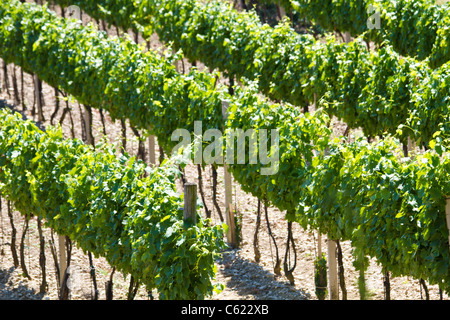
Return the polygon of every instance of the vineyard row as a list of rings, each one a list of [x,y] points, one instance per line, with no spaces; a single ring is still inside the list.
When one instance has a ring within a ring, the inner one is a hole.
[[[330,0],[326,1],[314,0],[285,0],[280,3],[289,11],[293,9],[308,20],[316,22],[322,27],[329,31],[349,32],[352,36],[356,37],[364,34],[364,39],[381,44],[387,40],[399,54],[425,61],[431,68],[438,68],[450,60],[450,52],[448,48],[450,44],[450,34],[448,28],[448,23],[450,18],[448,4],[437,5],[435,0],[403,0],[399,1],[389,0]],[[278,5],[278,1],[264,0],[265,3],[274,3]]]
[[[370,137],[388,134],[397,135],[406,146],[408,137],[420,146],[428,147],[436,131],[448,135],[450,122],[448,106],[450,75],[447,64],[435,70],[430,69],[426,63],[401,56],[388,44],[375,51],[369,51],[363,39],[359,38],[347,44],[339,42],[331,36],[324,43],[310,35],[296,33],[288,23],[281,23],[274,28],[263,24],[254,12],[237,12],[221,1],[210,1],[207,5],[195,0],[182,1],[178,0],[126,2],[120,0],[102,1],[77,0],[70,3],[77,5],[95,19],[102,20],[127,30],[131,28],[149,37],[154,30],[162,41],[173,44],[174,50],[182,49],[184,55],[191,61],[201,61],[211,69],[217,69],[227,75],[232,84],[235,78],[258,81],[259,90],[268,97],[276,101],[284,101],[307,109],[314,104],[347,123],[350,128],[362,128],[365,134]],[[62,6],[69,5],[68,1],[52,0]]]

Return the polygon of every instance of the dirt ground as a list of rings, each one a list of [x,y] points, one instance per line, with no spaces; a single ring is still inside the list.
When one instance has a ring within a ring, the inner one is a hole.
[[[242,242],[239,249],[224,251],[221,259],[217,260],[217,281],[225,286],[222,292],[209,298],[213,300],[312,300],[317,299],[315,293],[313,261],[317,255],[317,233],[302,229],[297,223],[292,226],[297,252],[296,267],[294,271],[295,285],[290,285],[285,275],[274,275],[274,268],[276,254],[275,247],[268,234],[267,223],[262,212],[259,234],[259,249],[262,255],[259,263],[255,262],[254,240],[257,212],[257,199],[242,191],[236,182],[233,186],[233,203],[242,217]],[[44,228],[44,234],[46,241],[46,276],[48,287],[45,292],[39,292],[42,276],[39,260],[39,241],[36,217],[30,221],[29,229],[24,238],[24,260],[31,279],[24,277],[22,268],[14,266],[11,253],[11,224],[7,212],[7,202],[2,198],[0,218],[0,300],[58,300],[58,295],[55,268],[49,244],[52,234],[51,230]],[[69,284],[71,289],[70,300],[93,300],[94,288],[90,273],[91,269],[87,255],[74,244],[71,263],[72,278]],[[391,278],[391,300],[414,300],[425,299],[425,293],[418,281],[407,277]],[[343,241],[342,245],[346,287],[349,300],[360,300],[357,282],[358,275],[352,264],[351,244]],[[284,213],[274,208],[268,208],[269,223],[276,240],[280,258],[283,263],[287,236],[287,223],[284,219]],[[381,268],[372,260],[365,275],[369,299],[380,300],[384,299],[383,275]],[[105,298],[105,282],[109,279],[112,269],[103,258],[99,257],[93,261],[100,300]],[[212,219],[214,223],[221,223],[212,203],[212,170],[208,166],[202,175],[207,207],[213,212]],[[116,272],[113,277],[114,285],[113,289],[114,299],[123,300],[127,299],[130,277]],[[37,115],[31,115],[34,98],[34,89],[31,75],[24,74],[25,105],[27,109],[23,113],[26,118],[37,120]],[[118,143],[121,139],[121,126],[118,121],[114,122],[105,112],[105,128],[109,143]],[[42,124],[47,127],[55,106],[54,90],[44,83],[43,88],[45,105],[44,114],[46,121]],[[71,113],[74,124],[75,138],[82,138],[81,113],[82,109],[76,101],[70,101]],[[10,95],[3,86],[0,95],[0,103],[14,106],[12,81],[13,65],[8,65]],[[21,242],[24,218],[12,208],[14,225],[17,230],[17,251]],[[101,136],[103,127],[99,111],[93,109],[93,125],[96,142]],[[131,129],[127,125],[127,149],[132,155],[137,153],[137,140]],[[218,201],[222,204],[224,200],[223,179],[223,170],[218,168]],[[196,166],[190,165],[186,169],[186,177],[188,181],[198,183]],[[67,139],[71,137],[70,118],[68,114],[61,126]],[[430,299],[436,300],[440,298],[437,286],[428,285]],[[146,300],[150,298],[145,288],[140,287],[135,300]],[[155,49],[161,46],[155,34],[150,46]],[[342,123],[335,122],[335,129],[340,131],[346,128]],[[59,123],[62,113],[62,107],[55,117],[55,123]],[[326,237],[322,235],[322,249],[326,253]],[[20,69],[16,66],[16,73],[19,78],[20,91]],[[13,107],[19,111],[23,109],[20,104]],[[89,21],[88,17],[84,14],[84,22]],[[157,299],[157,292],[152,292],[153,297]],[[444,299],[450,298],[444,294]],[[58,237],[54,235],[56,242]]]

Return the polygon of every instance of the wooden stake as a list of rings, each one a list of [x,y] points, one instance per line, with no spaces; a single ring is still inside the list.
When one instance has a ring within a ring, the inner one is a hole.
[[[149,138],[149,164],[153,166],[157,165],[156,164],[156,160],[155,143],[155,139],[156,139],[154,135],[151,135]]]
[[[18,87],[17,80],[16,70],[16,66],[13,63],[13,74],[12,78],[14,95],[14,104],[18,106],[19,106],[21,102],[20,100]]]
[[[42,87],[41,82],[37,75],[35,73],[33,76],[35,92],[35,98],[37,105],[38,121],[40,122],[44,122],[43,109],[42,92],[41,94]]]
[[[94,139],[92,132],[92,110],[90,106],[85,105],[84,108],[84,112],[83,114],[86,132],[86,134],[87,144],[92,145],[94,145],[95,144]]]
[[[224,173],[225,195],[225,208],[226,224],[228,225],[227,240],[229,245],[233,248],[237,248],[237,240],[235,226],[234,212],[232,202],[232,180],[231,175],[228,171],[226,161],[224,156]],[[227,110],[230,103],[226,101],[222,101],[222,110],[224,121],[226,121],[228,116]]]
[[[64,277],[67,267],[66,244],[65,246],[65,236],[61,235],[58,236],[59,244],[60,268],[59,267],[60,275],[60,287],[64,286],[63,285]]]
[[[449,231],[449,251],[450,249],[450,198],[447,198],[446,201],[446,215],[447,227]]]
[[[10,95],[9,87],[8,72],[8,66],[6,62],[6,61],[3,60],[3,66],[2,64],[3,72],[3,76],[4,74],[3,81],[4,89],[5,89],[9,97]]]
[[[318,256],[319,258],[322,257],[322,236],[320,232],[318,232]]]
[[[197,197],[197,185],[194,183],[188,183],[188,182],[184,184],[184,204],[183,217],[185,221],[189,221],[195,224],[197,223],[196,219]]]
[[[408,138],[407,146],[408,150],[408,155],[411,156],[412,156],[412,152],[415,148],[416,146],[414,141],[409,137]]]
[[[328,250],[328,262],[329,284],[329,299],[332,300],[339,300],[338,283],[337,269],[336,254],[336,241],[330,239],[329,238],[327,242]]]
[[[21,100],[22,106],[22,110],[24,113],[26,109],[26,105],[24,95],[24,73],[23,68],[20,68],[21,74]]]
[[[346,43],[352,42],[351,41],[351,36],[349,32],[348,31],[344,33],[344,38]]]
[[[280,15],[280,19],[282,19],[286,16],[286,12],[284,7],[279,4],[278,5]]]

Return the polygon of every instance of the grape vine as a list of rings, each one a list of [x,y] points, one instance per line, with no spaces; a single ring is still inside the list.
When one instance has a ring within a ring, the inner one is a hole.
[[[362,128],[365,135],[373,137],[401,133],[401,141],[406,144],[408,136],[419,145],[427,147],[436,131],[449,132],[448,105],[447,101],[449,77],[448,63],[432,71],[426,62],[400,56],[389,43],[376,52],[369,52],[362,37],[348,44],[342,44],[330,36],[324,44],[310,35],[299,35],[287,23],[281,23],[273,28],[262,24],[254,12],[235,12],[228,4],[218,1],[211,1],[206,5],[196,0],[167,0],[161,1],[145,0],[124,3],[120,0],[104,2],[99,6],[97,1],[80,0],[72,2],[78,5],[95,19],[104,19],[113,24],[125,28],[132,27],[148,36],[153,31],[157,32],[161,40],[172,43],[176,50],[182,49],[184,55],[192,61],[201,61],[211,68],[225,73],[230,79],[245,78],[258,81],[260,91],[275,101],[284,101],[305,108],[315,101],[331,115],[343,120],[352,128]],[[133,12],[127,16],[120,15],[120,12]],[[59,0],[53,1],[65,5]]]
[[[170,161],[163,166],[150,169],[141,162],[123,154],[118,160],[112,145],[100,144],[95,151],[80,141],[63,139],[61,130],[50,128],[44,133],[29,121],[23,121],[20,115],[0,109],[0,190],[3,196],[14,202],[17,210],[26,216],[34,214],[45,220],[46,225],[61,235],[66,235],[85,251],[92,252],[96,257],[102,256],[119,271],[131,275],[146,285],[148,290],[157,289],[161,299],[202,299],[212,294],[219,286],[214,283],[215,271],[214,259],[224,247],[222,226],[208,226],[197,211],[197,224],[191,225],[183,220],[183,213],[179,209],[183,205],[182,197],[176,192],[175,179],[180,173]],[[144,171],[149,175],[144,177]]]
[[[433,69],[441,66],[449,61],[450,57],[448,48],[450,44],[449,32],[447,27],[450,16],[448,4],[437,5],[435,1],[425,0],[403,0],[399,1],[387,0],[367,0],[363,1],[349,0],[333,0],[324,2],[312,0],[291,0],[292,7],[301,15],[312,21],[316,22],[328,30],[347,31],[353,36],[358,36],[364,34],[365,39],[376,42],[380,44],[384,41],[388,41],[399,54],[423,60]],[[368,21],[376,14],[379,21],[379,28],[371,27]]]

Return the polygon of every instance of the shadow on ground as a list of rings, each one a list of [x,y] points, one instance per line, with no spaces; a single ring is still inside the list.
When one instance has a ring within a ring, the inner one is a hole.
[[[307,300],[311,299],[310,294],[301,289],[291,286],[284,276],[277,276],[266,270],[260,265],[252,261],[250,261],[239,256],[239,252],[235,250],[223,252],[223,258],[218,263],[220,269],[222,274],[226,279],[226,283],[223,283],[226,287],[237,292],[241,296],[257,300]]]
[[[35,288],[29,288],[26,283],[21,281],[13,287],[10,281],[16,269],[15,267],[11,267],[8,269],[0,269],[0,300],[42,300],[45,294],[35,292]]]

